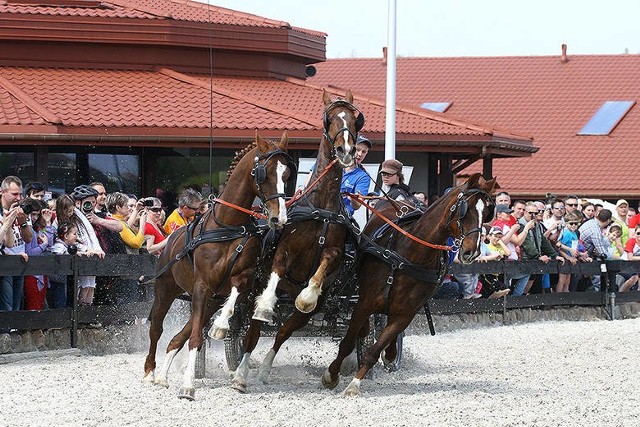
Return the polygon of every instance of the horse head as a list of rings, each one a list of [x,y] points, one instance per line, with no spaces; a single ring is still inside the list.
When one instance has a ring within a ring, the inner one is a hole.
[[[332,146],[332,155],[338,160],[342,167],[348,167],[352,165],[355,160],[354,155],[357,135],[364,125],[365,119],[364,114],[357,109],[353,104],[353,94],[348,90],[344,99],[331,100],[325,89],[323,92],[323,101],[325,106],[323,114],[323,133],[324,137]]]
[[[287,221],[287,212],[285,204],[285,186],[288,180],[296,176],[295,164],[287,152],[288,138],[286,130],[280,141],[276,143],[265,139],[256,134],[256,153],[251,174],[254,178],[257,196],[261,199],[268,226],[273,229],[282,229]]]
[[[489,222],[493,218],[495,205],[491,195],[497,187],[496,179],[485,181],[481,174],[477,173],[470,177],[466,183],[454,189],[444,196],[448,209],[448,216],[447,227],[454,239],[455,245],[459,248],[458,259],[463,263],[468,264],[474,261],[480,254],[480,249],[483,223]]]

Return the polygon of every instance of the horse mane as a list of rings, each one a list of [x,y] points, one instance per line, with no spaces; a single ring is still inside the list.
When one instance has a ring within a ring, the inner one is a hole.
[[[257,141],[254,141],[246,147],[236,152],[228,171],[226,177],[224,184],[225,186],[228,182],[230,177],[240,161],[245,155],[257,146]]]

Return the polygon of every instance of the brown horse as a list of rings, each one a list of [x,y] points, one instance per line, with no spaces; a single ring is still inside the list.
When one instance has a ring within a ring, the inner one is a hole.
[[[250,209],[256,196],[261,199],[269,228],[281,229],[288,219],[285,204],[285,184],[290,175],[295,174],[291,158],[286,152],[288,141],[286,132],[278,144],[257,136],[255,142],[238,154],[229,172],[225,190],[213,207],[198,221],[190,226],[180,228],[169,237],[169,241],[158,262],[155,283],[155,297],[150,316],[150,347],[145,363],[143,381],[168,386],[167,376],[172,360],[188,339],[189,354],[188,363],[179,397],[193,400],[195,393],[194,384],[196,356],[203,343],[202,329],[213,314],[222,306],[221,314],[214,322],[210,335],[220,340],[225,337],[238,296],[247,292],[250,287],[260,249],[262,229],[252,219]],[[173,301],[184,292],[190,293],[192,310],[189,321],[177,335],[170,341],[162,370],[155,376],[157,344],[163,330],[163,321]]]
[[[360,382],[376,363],[384,349],[387,364],[396,358],[396,338],[410,323],[429,297],[436,291],[446,271],[448,254],[446,244],[449,237],[453,237],[460,261],[467,264],[472,262],[480,255],[481,225],[493,216],[493,203],[491,194],[496,187],[495,179],[485,181],[479,174],[475,174],[464,184],[455,188],[438,200],[416,219],[399,220],[398,225],[418,242],[389,225],[382,226],[382,220],[375,215],[367,224],[363,232],[363,247],[365,254],[359,269],[359,298],[345,336],[340,343],[338,356],[322,376],[322,384],[328,388],[337,387],[339,380],[339,372],[342,362],[353,350],[358,337],[365,337],[369,332],[369,315],[376,313],[387,313],[387,322],[378,339],[365,353],[361,366],[344,392],[344,396],[356,396],[360,394]],[[381,206],[383,214],[390,219],[395,215],[395,207]]]
[[[327,290],[334,281],[343,257],[348,217],[342,201],[340,192],[343,169],[354,162],[356,136],[364,123],[364,115],[353,106],[353,98],[350,90],[344,99],[332,101],[324,91],[323,100],[325,106],[323,124],[324,130],[311,182],[310,190],[301,197],[289,210],[289,220],[277,244],[271,267],[271,271],[266,288],[256,300],[255,311],[245,338],[244,347],[245,352],[234,377],[233,387],[245,393],[249,366],[249,358],[259,339],[261,323],[271,321],[277,299],[276,289],[282,290],[295,300],[296,310],[284,323],[278,332],[273,346],[259,370],[259,377],[265,382],[274,358],[281,345],[297,330],[304,326],[319,309],[326,295]]]

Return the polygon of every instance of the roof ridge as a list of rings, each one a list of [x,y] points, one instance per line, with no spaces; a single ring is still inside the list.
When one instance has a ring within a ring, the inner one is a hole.
[[[505,129],[497,128],[475,122],[470,122],[466,121],[440,113],[414,107],[409,105],[396,103],[396,110],[411,114],[415,114],[435,121],[454,126],[458,126],[467,129],[497,136],[496,132],[518,137],[524,137],[532,140],[534,136],[521,134]],[[384,108],[386,104],[382,99],[367,95],[361,94],[351,91],[355,99],[365,100],[370,103]],[[310,83],[304,80],[292,77],[286,77],[287,81],[304,86],[318,88],[325,88]],[[329,85],[329,89],[335,92],[339,91],[346,95],[346,90],[340,87]]]
[[[213,92],[238,100],[242,101],[273,112],[291,117],[299,121],[314,127],[318,127],[319,123],[310,121],[307,117],[300,115],[299,113],[284,109],[273,108],[273,104],[268,104],[259,100],[242,95],[232,91],[213,87]],[[190,76],[168,68],[163,67],[157,69],[158,72],[168,77],[191,84],[195,85],[202,88],[211,89],[211,86],[203,82],[198,78]]]
[[[102,0],[106,3],[112,3],[118,6],[135,10],[152,15],[165,18],[174,19],[172,15],[169,13],[166,14],[152,7],[147,6],[143,6],[137,2],[133,0]]]
[[[0,74],[0,85],[12,95],[23,103],[28,108],[48,122],[55,124],[63,124],[63,121],[58,117],[36,101],[29,95],[17,86],[12,83]]]

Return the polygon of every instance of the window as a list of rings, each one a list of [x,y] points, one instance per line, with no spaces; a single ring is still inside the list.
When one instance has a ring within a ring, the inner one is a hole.
[[[635,103],[635,101],[606,101],[583,128],[580,130],[579,135],[609,135],[610,133],[623,118]]]
[[[421,108],[425,109],[429,109],[429,110],[442,113],[444,112],[450,107],[451,103],[449,102],[426,102],[422,104],[421,103]]]
[[[127,194],[130,193],[140,196],[140,182],[141,180],[138,156],[127,154],[88,154],[89,173],[88,182],[96,181],[101,182],[105,185],[107,192],[119,191]]]

